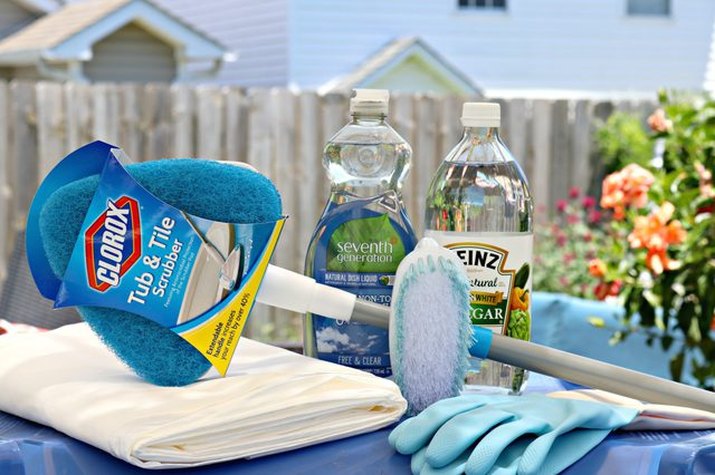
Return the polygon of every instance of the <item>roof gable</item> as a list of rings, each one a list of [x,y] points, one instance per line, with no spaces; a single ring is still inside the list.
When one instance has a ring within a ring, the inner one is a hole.
[[[11,0],[15,3],[21,6],[27,10],[36,13],[45,13],[56,10],[59,6],[55,1],[51,0]]]
[[[391,83],[390,79],[400,76],[407,78],[406,74],[419,75],[414,87],[418,87],[418,82],[425,86],[429,84],[442,85],[443,90],[453,93],[467,95],[479,95],[482,91],[467,76],[455,67],[422,40],[416,37],[396,39],[368,58],[349,74],[335,79],[327,83],[321,88],[321,92],[342,91],[348,91],[356,87],[379,87]],[[408,83],[405,90],[411,89]]]
[[[27,27],[0,42],[0,61],[18,64],[29,64],[40,58],[52,61],[81,60],[89,60],[92,56],[92,45],[122,27],[133,22],[141,25],[156,36],[173,45],[181,47],[183,55],[188,59],[221,59],[226,53],[225,47],[146,0],[95,0],[70,4],[37,20]]]

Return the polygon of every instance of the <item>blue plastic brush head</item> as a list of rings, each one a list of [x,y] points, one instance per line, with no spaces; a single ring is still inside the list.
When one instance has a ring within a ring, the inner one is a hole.
[[[244,223],[274,221],[282,216],[280,195],[269,179],[250,169],[231,164],[199,159],[168,159],[129,165],[126,170],[143,186],[163,201],[196,216],[223,222]],[[210,368],[209,362],[201,353],[171,330],[136,314],[99,307],[80,307],[78,311],[107,346],[138,375],[151,383],[163,386],[181,386],[194,382]],[[92,176],[69,184],[57,190],[47,201],[40,215],[40,230],[44,248],[53,271],[59,277],[63,276],[86,213],[99,182],[99,176]]]

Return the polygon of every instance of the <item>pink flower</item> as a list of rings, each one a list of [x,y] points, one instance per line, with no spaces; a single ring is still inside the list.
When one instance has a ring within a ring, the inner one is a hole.
[[[559,233],[556,238],[558,247],[559,246],[564,246],[567,242],[567,236],[563,233]]]
[[[569,286],[570,283],[567,277],[563,276],[562,276],[559,278],[559,282],[561,286],[565,287]]]
[[[572,186],[569,190],[568,194],[569,198],[574,199],[578,198],[580,195],[581,191],[578,187],[574,186]]]
[[[562,199],[560,199],[556,201],[556,208],[559,213],[563,213],[566,209],[568,205],[567,201]]]
[[[590,242],[593,240],[593,236],[590,232],[586,232],[582,237],[583,237],[584,242]]]
[[[715,198],[715,189],[712,184],[712,172],[704,167],[702,163],[696,161],[694,165],[699,178],[699,185],[701,196],[705,198]]]
[[[582,204],[583,208],[587,209],[591,209],[596,206],[596,201],[594,197],[590,196],[585,196],[582,201]]]
[[[578,215],[570,214],[567,217],[567,223],[570,225],[574,225],[579,223],[580,221],[580,219]]]
[[[566,253],[564,256],[564,262],[565,264],[569,264],[575,259],[575,255],[572,253]]]
[[[588,221],[590,224],[594,224],[599,223],[602,217],[602,213],[600,211],[596,210],[591,210],[588,215]]]

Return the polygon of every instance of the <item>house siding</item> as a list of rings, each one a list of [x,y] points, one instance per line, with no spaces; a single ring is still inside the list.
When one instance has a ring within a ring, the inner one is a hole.
[[[356,2],[325,0],[291,0],[289,82],[305,87],[318,87],[336,76],[346,74],[395,37],[418,35],[490,93],[496,90],[555,90],[651,92],[662,86],[690,89],[701,89],[705,77],[715,14],[715,0],[672,0],[671,16],[665,17],[639,17],[626,15],[627,0],[508,0],[508,11],[459,10],[456,0],[445,1],[367,0]]]
[[[225,64],[218,75],[211,82],[237,84],[247,86],[273,86],[284,85],[289,82],[288,67],[288,0],[235,1],[231,0],[160,0],[156,2],[173,14],[219,41],[232,52],[238,54],[238,60]]]
[[[157,38],[136,24],[129,24],[95,44],[93,48],[93,58],[83,65],[83,71],[86,78],[91,81],[127,81],[144,82],[148,81],[169,82],[175,79],[177,71],[177,66],[173,47]]]
[[[10,0],[0,0],[0,38],[4,38],[21,29],[32,22],[40,16],[27,10]]]
[[[10,69],[11,72],[10,75],[12,79],[25,80],[38,80],[43,79],[35,66],[25,66],[23,67],[18,67]]]
[[[420,60],[414,57],[408,57],[392,70],[374,80],[365,79],[358,87],[378,88],[387,89],[392,91],[411,92],[415,93],[420,92],[429,92],[439,94],[465,94],[464,90],[441,75],[439,71],[435,71],[431,66]]]

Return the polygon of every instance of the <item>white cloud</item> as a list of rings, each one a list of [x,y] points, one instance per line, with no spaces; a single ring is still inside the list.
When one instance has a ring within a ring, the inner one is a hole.
[[[317,347],[317,351],[325,353],[330,353],[337,352],[339,349],[344,351],[346,346],[350,347],[350,339],[348,335],[340,332],[333,327],[326,327],[316,333]]]

